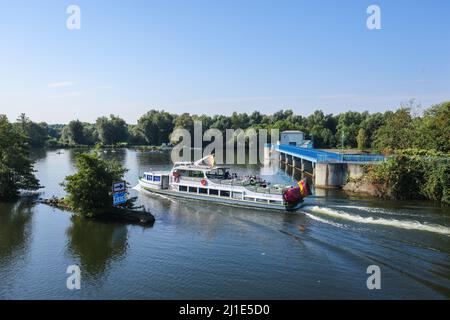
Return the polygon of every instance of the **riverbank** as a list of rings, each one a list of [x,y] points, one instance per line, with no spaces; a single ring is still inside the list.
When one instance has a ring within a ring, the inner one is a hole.
[[[382,188],[378,185],[362,180],[358,180],[360,181],[351,181],[344,185],[342,189],[346,192],[348,192],[356,194],[366,195],[378,198],[388,198],[390,199],[391,197],[387,191]]]
[[[155,217],[149,212],[144,210],[135,210],[123,208],[117,208],[113,207],[97,212],[94,217],[89,217],[88,219],[103,221],[123,223],[130,224],[139,225],[143,226],[148,227],[153,225],[155,221]],[[57,208],[64,211],[72,212],[68,205],[65,203],[64,198],[58,198],[54,197],[49,199],[40,199],[36,202],[43,204],[53,207]]]
[[[396,200],[429,200],[437,202],[444,206],[450,205],[450,158],[448,154],[426,150],[409,149],[398,151],[392,156],[382,163],[375,165],[367,165],[362,176],[355,179],[350,179],[343,188],[344,191],[374,196],[380,198]]]

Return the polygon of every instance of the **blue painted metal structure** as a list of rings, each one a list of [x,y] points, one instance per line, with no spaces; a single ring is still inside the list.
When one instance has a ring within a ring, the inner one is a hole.
[[[385,157],[382,155],[371,155],[359,154],[350,154],[338,153],[326,151],[315,149],[310,149],[292,146],[284,145],[276,145],[275,148],[276,151],[301,159],[317,163],[370,163],[384,161]]]

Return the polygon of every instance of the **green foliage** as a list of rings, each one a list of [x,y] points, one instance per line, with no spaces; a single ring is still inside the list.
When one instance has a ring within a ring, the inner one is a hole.
[[[298,119],[298,125],[302,131],[308,133],[313,141],[316,148],[328,148],[336,146],[336,140],[335,136],[337,128],[337,120],[332,114],[325,115],[320,109],[303,120],[302,118]]]
[[[105,213],[108,209],[112,208],[112,202],[111,187],[113,182],[119,181],[123,180],[123,176],[127,170],[114,161],[105,161],[95,154],[81,154],[76,157],[75,167],[78,171],[74,174],[66,177],[63,185],[67,195],[65,199],[66,204],[75,212],[91,217],[96,215]]]
[[[122,119],[113,115],[110,115],[110,118],[105,117],[101,117],[97,119],[96,124],[96,128],[100,141],[105,145],[114,145],[121,142],[126,142],[128,138],[128,127],[125,121]]]
[[[405,149],[407,150],[398,151],[397,154],[389,158],[386,162],[368,167],[368,171],[366,177],[372,183],[379,185],[385,191],[385,195],[397,199],[427,199],[437,201],[447,205],[450,205],[450,164],[449,155],[435,151],[412,149]]]
[[[360,128],[358,132],[357,139],[357,145],[358,149],[363,150],[366,148],[367,143],[367,139],[365,130],[362,128]]]
[[[36,190],[40,188],[39,182],[34,175],[33,163],[30,159],[27,138],[21,130],[9,123],[8,118],[4,115],[0,115],[0,199],[11,199],[18,195],[19,190]]]
[[[409,108],[402,107],[393,113],[387,115],[385,124],[379,128],[375,134],[373,145],[379,150],[393,149],[392,150],[404,149],[413,147],[413,143],[417,133],[416,134],[410,107]]]
[[[429,170],[425,173],[426,183],[424,188],[423,193],[427,198],[435,201],[439,201],[444,204],[450,205],[450,161],[442,162],[436,162],[432,161],[430,164]]]
[[[140,146],[148,144],[138,125],[128,125],[128,141],[130,145],[140,145]]]
[[[172,115],[164,111],[150,110],[138,120],[137,129],[140,133],[145,139],[147,143],[154,146],[158,146],[164,143],[168,143],[170,134],[173,130],[173,122],[174,120]],[[191,117],[187,114],[186,119]]]
[[[444,152],[450,152],[450,102],[446,102],[441,104],[432,106],[424,112],[424,115],[421,120],[417,122],[417,133],[415,141],[415,145],[419,148],[426,149],[432,149]]]
[[[381,127],[385,124],[385,120],[386,116],[392,112],[389,111],[385,113],[384,114],[380,113],[369,114],[361,123],[360,127],[365,130],[366,140],[366,147],[373,147],[373,142],[375,138],[376,133],[380,127]]]
[[[61,138],[62,142],[69,145],[94,145],[98,138],[95,131],[95,126],[87,123],[83,123],[78,120],[74,120],[64,127],[62,131]]]
[[[349,147],[354,148],[358,145],[356,139],[361,124],[367,115],[366,113],[361,113],[351,111],[340,114],[338,117],[337,133],[336,136],[337,141],[341,142],[344,136],[344,145]]]
[[[31,121],[26,115],[22,113],[17,120],[18,121],[14,124],[16,128],[20,130],[26,138],[31,147],[44,147],[48,138],[48,127],[46,123],[36,123]]]

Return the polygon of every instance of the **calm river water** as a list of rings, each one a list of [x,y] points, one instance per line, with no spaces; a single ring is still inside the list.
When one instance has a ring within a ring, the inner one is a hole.
[[[343,192],[333,191],[308,199],[305,207],[296,213],[282,213],[260,210],[242,209],[199,202],[138,194],[132,189],[132,195],[138,195],[140,203],[152,211],[157,220],[152,228],[86,221],[56,209],[24,200],[14,203],[0,203],[0,299],[247,299],[358,298],[362,299],[393,298],[450,299],[450,212],[428,202],[393,202],[346,196]],[[54,150],[35,153],[37,175],[44,187],[42,197],[60,196],[64,194],[60,184],[65,176],[73,172],[75,150],[61,150],[61,155]],[[117,159],[129,169],[126,178],[132,185],[136,184],[138,175],[148,169],[169,169],[170,155],[142,153],[131,150],[120,150],[115,153],[108,152],[105,157]],[[69,265],[79,265],[81,269],[81,290],[69,291],[66,286],[66,270]],[[372,264],[381,268],[381,290],[368,290],[366,270]],[[281,171],[270,180],[291,182],[290,172]],[[259,172],[259,167],[235,167],[235,172]]]

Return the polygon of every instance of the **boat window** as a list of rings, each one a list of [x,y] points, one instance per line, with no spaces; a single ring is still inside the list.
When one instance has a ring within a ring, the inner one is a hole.
[[[219,195],[219,191],[214,189],[209,189],[209,194],[212,195]]]
[[[154,181],[159,182],[161,181],[161,177],[159,176],[154,176],[153,182]]]
[[[152,175],[147,175],[147,179],[148,181],[152,181],[153,177]]]
[[[230,197],[230,191],[226,191],[222,190],[220,192],[220,196],[225,197]]]
[[[253,201],[255,201],[255,198],[251,197],[244,197],[244,200]]]
[[[206,176],[211,179],[227,179],[231,178],[231,176],[227,168],[217,168],[206,173]]]
[[[189,187],[189,192],[192,193],[197,193],[197,187]]]
[[[189,177],[202,178],[204,177],[204,175],[202,171],[191,170],[190,172],[189,170]]]
[[[177,170],[177,172],[178,172],[180,176],[188,176],[188,172],[185,170]]]
[[[185,186],[181,186],[180,184],[179,189],[179,191],[183,192],[187,192],[187,187]]]
[[[208,194],[208,189],[204,188],[199,188],[199,193],[204,194]]]
[[[256,201],[258,202],[265,203],[269,202],[265,199],[263,199],[257,198]]]
[[[242,199],[242,192],[233,192],[232,196],[234,197],[232,198],[238,199]]]

